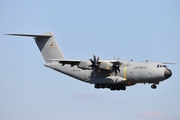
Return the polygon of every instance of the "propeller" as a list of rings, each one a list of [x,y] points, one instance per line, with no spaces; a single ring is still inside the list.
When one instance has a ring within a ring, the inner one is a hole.
[[[112,71],[113,73],[114,71],[116,76],[119,71],[120,73],[120,69],[119,68],[121,64],[118,60],[119,60],[119,57],[116,62],[114,62],[112,67]]]
[[[100,60],[99,56],[96,60],[96,56],[94,54],[93,57],[95,59],[88,59],[91,61],[92,65],[89,66],[93,68],[92,69],[99,67],[99,58]]]

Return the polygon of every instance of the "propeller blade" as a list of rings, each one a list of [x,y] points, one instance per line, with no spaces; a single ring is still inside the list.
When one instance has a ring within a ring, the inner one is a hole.
[[[115,75],[117,75],[117,70],[115,68]]]
[[[119,67],[118,69],[117,69],[119,73],[120,71]]]
[[[98,56],[97,63],[98,63],[100,58]]]
[[[119,70],[121,63],[120,61],[119,63],[119,58],[115,61],[117,62],[114,62],[111,70],[113,70],[111,71],[115,73],[115,77],[118,73],[119,71],[120,73],[120,68]],[[114,59],[115,59],[115,58],[114,57]]]
[[[96,57],[97,56],[93,55],[94,59],[94,63],[96,61]]]
[[[94,61],[91,59],[89,59],[93,65]]]
[[[93,68],[92,69],[99,67],[99,60],[100,58],[98,56],[97,60],[95,55],[93,55],[93,59],[88,59],[91,61],[92,65],[89,66]]]

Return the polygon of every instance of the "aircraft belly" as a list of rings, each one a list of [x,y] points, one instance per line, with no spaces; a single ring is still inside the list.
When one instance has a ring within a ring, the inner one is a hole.
[[[92,84],[106,84],[111,82],[111,80],[107,79],[104,77],[95,77],[93,78],[92,78],[88,81]]]

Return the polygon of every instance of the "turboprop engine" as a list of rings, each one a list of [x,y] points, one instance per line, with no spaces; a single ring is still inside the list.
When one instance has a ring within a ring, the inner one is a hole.
[[[84,69],[91,69],[90,64],[91,66],[91,62],[87,61],[81,61],[78,66],[79,68]]]

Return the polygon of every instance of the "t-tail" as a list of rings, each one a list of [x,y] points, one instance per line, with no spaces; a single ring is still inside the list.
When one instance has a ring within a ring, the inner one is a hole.
[[[41,53],[44,58],[44,59],[47,63],[52,61],[50,60],[53,59],[65,59],[65,58],[61,50],[56,41],[53,33],[51,32],[47,32],[49,33],[45,33],[41,35],[29,34],[7,34],[5,35],[21,36],[32,37],[34,38],[37,45]]]

